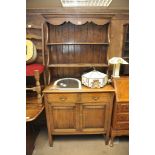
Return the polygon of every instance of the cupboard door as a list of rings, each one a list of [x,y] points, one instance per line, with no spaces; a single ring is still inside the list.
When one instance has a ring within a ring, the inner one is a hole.
[[[81,113],[82,119],[82,128],[83,130],[94,131],[104,131],[106,127],[106,105],[83,105],[82,108],[82,115]]]
[[[71,105],[73,106],[55,106],[51,107],[51,114],[52,114],[50,118],[51,121],[53,125],[52,124],[53,128],[53,131],[59,131],[63,130],[67,132],[67,130],[76,129],[77,125],[76,126],[77,122],[77,109],[75,105]]]

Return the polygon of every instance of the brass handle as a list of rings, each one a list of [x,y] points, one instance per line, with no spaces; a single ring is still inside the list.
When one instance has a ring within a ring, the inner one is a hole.
[[[61,102],[62,101],[64,101],[68,98],[64,97],[60,97]]]
[[[98,100],[100,98],[98,97],[93,97],[92,96],[93,100]]]

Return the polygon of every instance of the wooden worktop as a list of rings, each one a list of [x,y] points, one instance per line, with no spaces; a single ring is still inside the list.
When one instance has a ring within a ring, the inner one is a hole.
[[[114,92],[115,90],[113,86],[108,84],[109,85],[107,85],[102,88],[89,88],[85,86],[82,85],[81,89],[75,89],[65,90],[55,89],[52,83],[51,85],[47,86],[43,91],[43,93],[63,93],[67,92],[65,93],[70,92]]]

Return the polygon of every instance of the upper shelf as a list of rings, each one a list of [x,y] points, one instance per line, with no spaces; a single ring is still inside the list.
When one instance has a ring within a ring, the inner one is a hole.
[[[90,42],[65,42],[63,43],[47,43],[47,45],[77,45],[75,44],[80,45],[108,45],[110,44],[106,42],[104,43]]]

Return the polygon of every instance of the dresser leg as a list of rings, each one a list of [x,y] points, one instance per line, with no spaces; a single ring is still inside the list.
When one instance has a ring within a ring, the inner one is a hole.
[[[114,137],[111,137],[110,142],[110,147],[113,147],[113,143]]]
[[[49,142],[49,146],[52,147],[53,147],[53,139],[52,135],[50,135],[48,136]]]
[[[105,140],[105,145],[108,145],[109,141],[109,135],[106,135]]]

